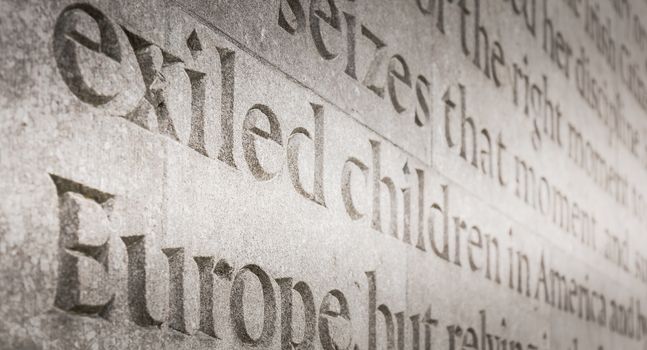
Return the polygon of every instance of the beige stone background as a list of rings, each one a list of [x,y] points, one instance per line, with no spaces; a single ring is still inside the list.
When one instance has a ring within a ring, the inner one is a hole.
[[[507,349],[647,349],[647,140],[647,109],[647,86],[647,4],[642,0],[252,0],[164,0],[134,1],[0,0],[0,349]],[[618,111],[599,115],[578,90],[578,79],[596,80],[596,96],[611,96]],[[545,126],[547,97],[555,110],[552,136]],[[553,33],[553,47],[543,49],[548,20]],[[474,30],[476,12],[489,40]],[[482,45],[475,65],[475,37]],[[584,168],[578,145],[588,152]],[[612,52],[610,65],[600,52]]]

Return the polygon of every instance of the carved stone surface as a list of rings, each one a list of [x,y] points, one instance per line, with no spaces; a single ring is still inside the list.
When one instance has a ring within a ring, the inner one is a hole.
[[[374,350],[381,349],[580,350],[647,349],[647,3],[641,0],[253,0],[238,1],[172,0],[0,0],[0,349],[215,349]]]

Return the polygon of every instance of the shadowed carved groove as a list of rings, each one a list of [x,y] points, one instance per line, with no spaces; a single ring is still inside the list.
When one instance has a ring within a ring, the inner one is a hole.
[[[54,53],[59,70],[69,89],[84,102],[97,106],[107,103],[117,95],[105,95],[97,91],[87,84],[81,71],[79,58],[76,52],[76,46],[81,45],[92,51],[100,53],[117,62],[121,62],[122,56],[117,33],[115,27],[103,13],[91,5],[85,4],[77,4],[66,7],[55,24],[54,37]],[[98,27],[100,38],[99,44],[76,30],[78,19],[76,16],[79,12],[85,13],[93,19]]]
[[[323,299],[320,307],[319,324],[318,328],[320,341],[324,350],[329,350],[352,349],[352,337],[348,342],[345,347],[337,342],[333,337],[331,333],[334,326],[334,320],[339,319],[345,321],[346,325],[350,327],[350,311],[347,299],[341,291],[336,289],[328,292]]]
[[[235,52],[225,48],[217,48],[220,57],[222,86],[221,99],[221,126],[222,144],[218,155],[218,159],[224,162],[231,167],[236,168],[233,152],[234,144],[233,134],[234,122],[234,101],[235,79]]]
[[[313,138],[304,127],[298,127],[293,130],[288,140],[287,155],[288,169],[291,181],[296,191],[304,197],[320,205],[325,207],[324,180],[323,176],[324,170],[324,140],[325,136],[324,113],[324,109],[322,105],[310,103],[313,112],[315,128]],[[314,181],[311,192],[306,191],[301,181],[299,166],[299,135],[303,136],[314,143]]]
[[[268,106],[260,104],[256,104],[248,111],[244,119],[243,126],[242,141],[245,159],[249,165],[249,169],[256,179],[263,181],[267,181],[273,179],[276,173],[271,173],[265,170],[259,161],[256,148],[256,136],[266,140],[272,141],[281,146],[283,145],[282,134],[278,118],[274,112]],[[270,131],[268,132],[257,127],[257,122],[260,115],[264,116],[270,126]]]
[[[169,265],[169,312],[168,323],[169,327],[189,335],[189,326],[187,323],[185,305],[185,297],[184,281],[186,272],[185,259],[185,248],[167,248],[162,250],[167,257]]]
[[[283,9],[284,8],[283,3],[285,1],[281,0],[279,6],[279,11],[278,22],[279,26],[291,34],[304,31],[306,26],[305,12],[301,4],[300,0],[285,0],[287,3],[294,17],[293,21],[287,18],[285,13]]]
[[[200,283],[200,295],[199,299],[200,305],[200,317],[199,330],[209,336],[216,337],[215,327],[215,323],[213,315],[214,307],[214,273],[215,259],[212,257],[193,257],[198,266]]]
[[[269,345],[275,332],[276,312],[277,311],[274,291],[270,277],[257,265],[247,265],[241,269],[234,279],[231,291],[230,304],[230,314],[231,320],[235,333],[242,342],[247,345],[264,348]],[[248,333],[244,316],[244,310],[243,299],[245,291],[245,283],[243,277],[244,272],[250,272],[258,278],[262,288],[264,309],[263,316],[263,328],[260,336],[255,339]]]
[[[128,257],[128,301],[131,317],[134,322],[141,326],[159,326],[162,322],[154,319],[150,314],[147,307],[146,289],[147,284],[150,283],[146,270],[146,258],[145,237],[141,235],[137,236],[121,237],[126,246]]]
[[[342,183],[341,187],[342,197],[346,210],[346,211],[352,220],[360,220],[365,214],[360,212],[356,207],[353,201],[351,187],[351,179],[353,166],[360,170],[364,178],[365,186],[368,182],[368,168],[365,164],[355,157],[350,157],[345,163],[342,172]]]
[[[191,86],[192,104],[191,133],[189,137],[189,147],[207,157],[207,153],[205,145],[205,109],[206,89],[205,82],[206,74],[201,72],[191,70],[187,70],[187,74],[189,78]]]
[[[326,23],[337,31],[341,31],[341,22],[338,8],[333,0],[315,0],[311,0],[310,7],[310,28],[315,45],[321,57],[327,60],[331,60],[337,57],[338,54],[331,52],[326,45],[324,41],[321,25],[321,21]],[[330,10],[330,16],[325,13],[321,8],[320,3],[324,1],[327,3]]]
[[[111,306],[114,296],[108,279],[110,267],[109,260],[110,238],[111,232],[108,215],[114,196],[55,175],[50,176],[56,187],[59,200],[59,246],[58,281],[55,298],[55,306],[65,310],[85,315],[105,317]]]
[[[281,294],[281,341],[283,349],[306,350],[314,349],[314,339],[316,332],[316,312],[313,293],[308,285],[303,281],[296,283],[293,287],[293,280],[289,278],[276,279],[280,288]],[[298,293],[302,301],[304,308],[303,315],[305,327],[303,338],[301,342],[294,342],[292,331],[293,305],[293,290]]]
[[[375,51],[373,59],[370,64],[366,75],[363,80],[363,84],[378,96],[383,99],[385,87],[376,85],[380,71],[387,54],[386,48],[386,44],[370,30],[363,25],[362,24],[361,29],[362,35],[371,41],[375,47]]]

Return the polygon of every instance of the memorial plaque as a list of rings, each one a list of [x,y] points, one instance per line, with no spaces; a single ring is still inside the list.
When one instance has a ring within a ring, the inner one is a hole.
[[[0,349],[70,349],[497,350],[647,350],[647,2],[640,0],[115,0],[0,0]]]

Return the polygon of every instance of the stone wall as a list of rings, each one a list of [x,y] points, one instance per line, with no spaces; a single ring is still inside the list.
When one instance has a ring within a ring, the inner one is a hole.
[[[647,349],[647,1],[641,0],[89,0],[0,0],[0,339],[0,349],[376,349],[587,350]]]

